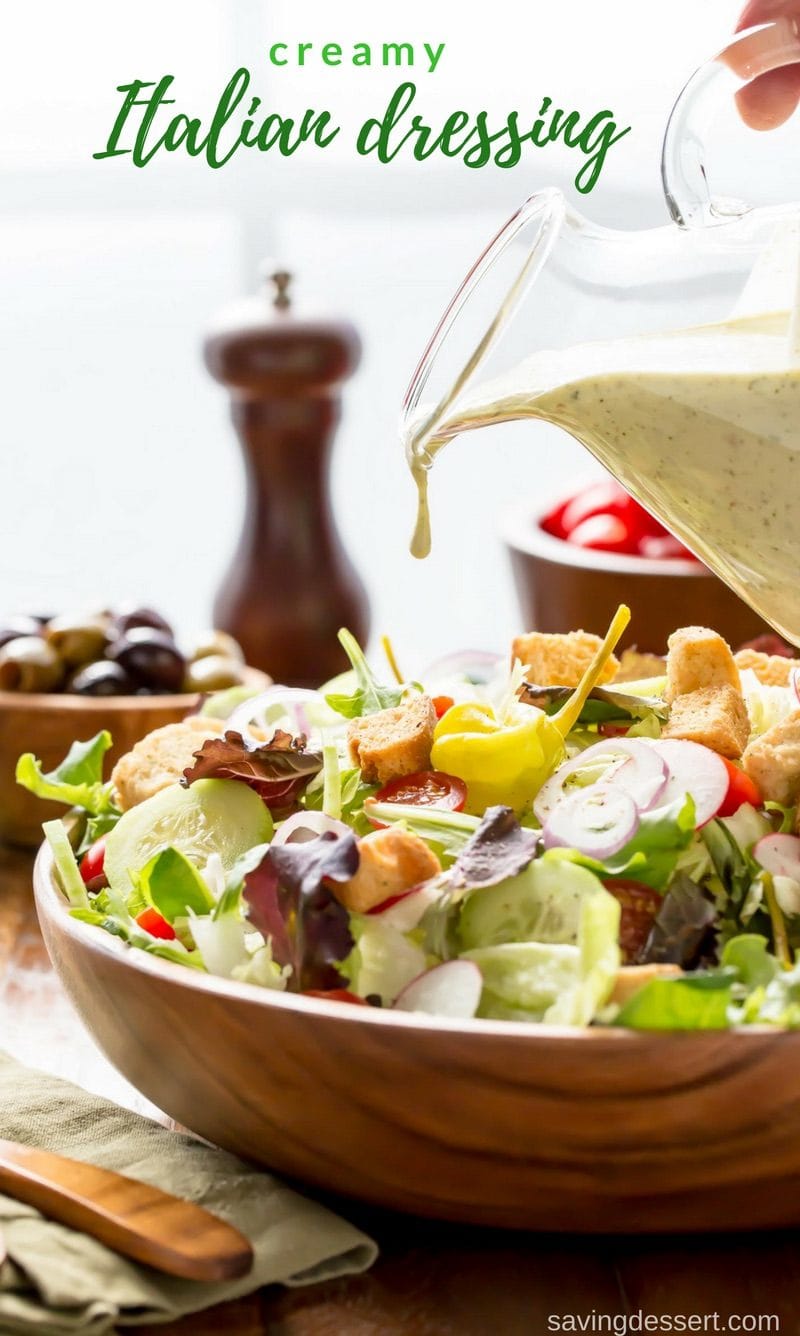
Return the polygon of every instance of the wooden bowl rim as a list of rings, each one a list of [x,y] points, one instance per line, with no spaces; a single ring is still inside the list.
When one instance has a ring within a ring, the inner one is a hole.
[[[520,1022],[484,1020],[458,1020],[444,1017],[434,1020],[421,1014],[366,1007],[272,990],[190,969],[134,948],[98,926],[81,922],[67,913],[68,905],[55,880],[53,856],[46,842],[39,849],[33,871],[34,893],[39,917],[58,922],[58,930],[92,952],[110,955],[139,973],[164,977],[177,985],[211,996],[233,998],[245,1003],[303,1014],[323,1021],[327,1019],[432,1033],[470,1035],[478,1045],[500,1038],[527,1045],[558,1039],[591,1046],[595,1053],[604,1046],[624,1044],[643,1046],[671,1041],[687,1045],[725,1037],[740,1043],[792,1038],[793,1033],[766,1026],[724,1031],[672,1031],[646,1032],[610,1028],[579,1028]],[[800,1040],[800,1034],[794,1033],[795,1042]]]
[[[150,695],[88,696],[64,692],[48,692],[29,693],[0,691],[0,709],[24,709],[40,712],[49,707],[66,715],[76,712],[91,713],[128,712],[134,709],[140,711],[173,709],[187,711],[194,707],[202,697],[200,692]]]
[[[567,567],[619,574],[706,580],[715,578],[710,570],[698,562],[677,558],[649,558],[632,555],[601,552],[580,548],[550,534],[540,527],[540,522],[552,507],[538,507],[529,503],[517,503],[503,513],[500,524],[501,536],[507,547],[516,552]]]

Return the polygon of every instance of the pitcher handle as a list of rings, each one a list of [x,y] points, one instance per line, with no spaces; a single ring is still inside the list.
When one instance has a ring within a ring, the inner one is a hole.
[[[758,76],[788,65],[800,64],[800,21],[784,17],[771,23],[743,31],[716,57],[699,68],[683,88],[669,117],[662,148],[661,174],[667,204],[674,221],[684,227],[698,227],[722,223],[748,212],[750,206],[745,202],[713,195],[709,185],[706,162],[706,138],[709,127],[726,98],[732,99],[740,88]]]

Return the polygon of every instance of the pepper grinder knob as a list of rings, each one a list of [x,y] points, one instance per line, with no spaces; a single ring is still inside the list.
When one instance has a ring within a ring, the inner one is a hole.
[[[293,276],[290,271],[276,266],[273,260],[263,262],[260,268],[260,277],[272,296],[272,304],[276,310],[287,310],[291,303],[289,291]]]

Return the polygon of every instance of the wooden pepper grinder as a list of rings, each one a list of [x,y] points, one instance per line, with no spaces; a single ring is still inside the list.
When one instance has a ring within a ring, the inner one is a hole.
[[[348,322],[303,319],[294,314],[290,294],[291,275],[279,268],[265,266],[265,291],[225,310],[204,343],[205,362],[210,373],[230,390],[232,418],[244,452],[247,487],[246,511],[239,546],[214,604],[214,624],[232,633],[242,646],[248,662],[270,673],[275,681],[314,687],[349,666],[335,635],[345,625],[364,643],[370,615],[364,586],[342,546],[333,517],[329,485],[329,467],[333,438],[340,415],[340,384],[356,370],[362,349],[356,329]]]

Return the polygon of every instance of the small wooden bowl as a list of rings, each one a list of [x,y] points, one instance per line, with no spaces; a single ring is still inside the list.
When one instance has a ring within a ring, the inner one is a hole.
[[[71,918],[54,882],[51,855],[45,847],[38,857],[34,877],[39,918],[52,961],[90,1033],[121,1073],[169,1116],[235,1153],[319,1188],[422,1215],[491,1225],[589,1233],[724,1230],[796,1225],[800,1214],[800,1032],[645,1034],[616,1030],[575,1031],[496,1022],[453,1022],[281,994],[208,976],[130,949],[116,938]]]
[[[41,800],[19,786],[15,780],[16,763],[22,753],[31,752],[42,761],[45,772],[52,770],[64,757],[75,740],[87,740],[103,729],[109,729],[114,744],[106,759],[106,778],[115,760],[153,729],[179,721],[197,704],[197,694],[92,698],[67,694],[21,693],[0,691],[0,840],[33,848],[41,843],[41,822],[64,813],[63,806]]]
[[[603,635],[621,601],[631,606],[632,620],[620,647],[636,646],[643,652],[665,654],[668,636],[679,626],[705,625],[719,632],[734,647],[774,630],[706,567],[694,561],[673,559],[660,560],[585,550],[548,534],[539,525],[546,511],[529,504],[517,506],[506,515],[501,531],[510,555],[524,629],[563,634],[577,628]]]

